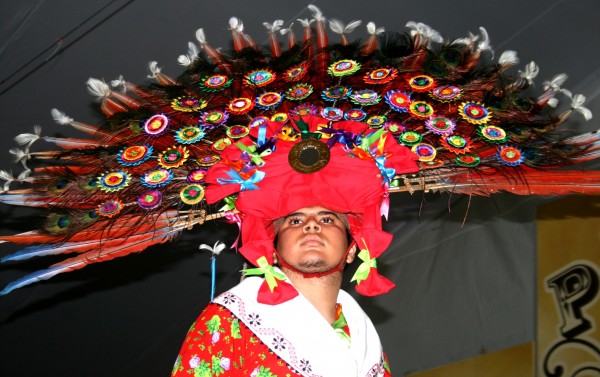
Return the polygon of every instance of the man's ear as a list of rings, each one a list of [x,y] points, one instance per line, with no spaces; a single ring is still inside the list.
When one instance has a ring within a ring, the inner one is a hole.
[[[278,261],[277,257],[277,253],[275,252],[273,252],[273,265],[277,265]]]
[[[358,248],[355,242],[353,240],[351,244],[349,247],[351,248],[346,258],[346,263],[348,264],[352,263],[356,256],[356,255]]]

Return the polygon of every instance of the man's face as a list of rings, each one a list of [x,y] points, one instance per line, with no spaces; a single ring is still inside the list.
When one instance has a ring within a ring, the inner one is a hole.
[[[278,232],[276,247],[280,257],[297,270],[303,273],[319,273],[326,272],[339,265],[348,248],[348,242],[346,224],[341,214],[333,212],[323,207],[307,207],[298,210],[284,218]],[[350,253],[346,259],[348,264],[354,259],[354,253]]]

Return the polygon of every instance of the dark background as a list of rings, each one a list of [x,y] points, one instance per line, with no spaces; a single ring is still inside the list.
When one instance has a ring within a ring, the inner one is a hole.
[[[546,200],[500,195],[493,198],[472,198],[414,194],[394,196],[388,230],[395,234],[394,242],[380,262],[382,272],[397,283],[395,291],[379,298],[360,298],[361,303],[377,326],[396,377],[534,340],[535,326],[535,208]],[[15,146],[12,138],[19,133],[32,131],[34,123],[42,125],[44,136],[78,135],[74,130],[54,124],[49,111],[55,106],[77,120],[94,124],[101,121],[92,99],[83,85],[89,76],[109,80],[121,74],[134,83],[146,80],[148,61],[157,59],[164,72],[175,76],[181,71],[176,58],[187,51],[187,41],[195,41],[195,29],[203,27],[211,45],[229,48],[228,18],[235,15],[242,19],[248,33],[263,44],[268,39],[261,22],[311,17],[303,1],[261,1],[139,0],[123,1],[0,1],[0,131],[3,150],[0,167],[18,174],[21,167],[12,164],[7,150]],[[200,243],[213,244],[217,239],[232,244],[237,228],[212,222],[186,233],[175,243],[156,247],[140,254],[97,265],[18,290],[0,299],[0,376],[167,376],[189,325],[208,302],[210,293],[210,255],[197,249]],[[372,21],[388,30],[403,31],[407,21],[424,21],[451,40],[486,27],[497,56],[506,49],[517,50],[523,65],[534,59],[541,69],[537,85],[564,71],[571,76],[564,87],[588,97],[588,107],[598,114],[600,89],[599,38],[600,3],[596,0],[476,1],[314,1],[330,19]],[[4,234],[30,230],[38,219],[32,211],[0,206],[0,231]],[[238,282],[242,260],[232,252],[224,252],[218,259],[217,291],[224,291]],[[0,265],[0,286],[53,262],[53,257],[24,263]],[[576,114],[567,127],[585,131],[599,128],[596,119],[586,123]],[[0,256],[18,249],[12,245],[0,245]],[[350,37],[366,37],[363,26]],[[302,29],[296,21],[295,34],[301,39]],[[47,148],[42,141],[35,148]]]

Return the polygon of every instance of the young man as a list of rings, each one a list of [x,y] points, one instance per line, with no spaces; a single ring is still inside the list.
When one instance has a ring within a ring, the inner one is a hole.
[[[389,376],[389,369],[383,355],[379,338],[372,323],[351,296],[341,289],[343,267],[355,259],[357,248],[349,239],[348,221],[346,215],[331,211],[323,207],[315,206],[299,209],[275,222],[276,234],[276,250],[272,260],[281,267],[273,269],[275,274],[284,274],[283,278],[299,293],[294,298],[275,305],[258,302],[257,296],[264,279],[250,276],[237,286],[220,296],[206,308],[189,331],[173,371],[173,376],[210,376],[223,374],[229,376]]]

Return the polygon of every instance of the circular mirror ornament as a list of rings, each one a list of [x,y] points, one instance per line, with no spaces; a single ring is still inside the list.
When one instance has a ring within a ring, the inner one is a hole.
[[[296,171],[303,174],[309,174],[314,173],[324,168],[328,163],[330,159],[330,150],[326,144],[318,140],[310,138],[301,141],[292,148],[288,156],[288,161],[291,167]]]

